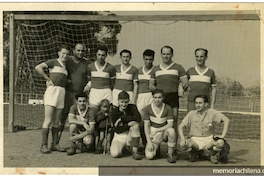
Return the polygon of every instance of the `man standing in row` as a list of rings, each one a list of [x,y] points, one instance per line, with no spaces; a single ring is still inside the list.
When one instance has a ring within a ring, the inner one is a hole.
[[[154,67],[154,72],[151,76],[150,84],[150,88],[151,90],[160,89],[164,91],[165,95],[164,99],[164,103],[170,105],[172,108],[174,119],[174,128],[176,132],[177,130],[177,126],[179,102],[178,90],[179,82],[180,80],[182,83],[183,89],[186,89],[188,86],[188,81],[187,76],[185,70],[181,65],[177,64],[172,61],[173,54],[173,50],[174,49],[169,46],[165,46],[161,48],[161,52],[162,62],[160,65]],[[177,145],[178,133],[176,133],[176,147]]]
[[[120,53],[120,58],[122,62],[121,64],[117,65],[115,65],[116,75],[113,92],[113,105],[116,107],[118,107],[118,96],[120,92],[125,91],[129,94],[130,100],[130,102],[128,103],[136,104],[136,102],[138,91],[138,73],[137,68],[131,65],[130,62],[130,61],[132,57],[132,53],[128,50],[122,50]]]
[[[190,88],[187,106],[187,111],[195,110],[195,104],[194,100],[195,96],[203,94],[207,96],[209,98],[210,96],[210,91],[211,93],[211,99],[209,99],[210,105],[211,106],[209,107],[214,109],[216,92],[216,79],[214,71],[206,66],[205,63],[207,59],[208,51],[207,49],[199,48],[198,47],[195,51],[195,56],[197,64],[196,66],[189,69],[188,68],[187,74],[190,84]]]
[[[59,130],[59,140],[61,136],[68,116],[69,111],[72,105],[75,104],[75,95],[78,93],[82,92],[84,88],[88,81],[87,74],[87,65],[91,63],[91,61],[85,58],[84,57],[84,48],[83,44],[79,43],[77,43],[73,51],[73,56],[69,58],[66,62],[66,68],[68,72],[68,83],[66,86],[66,90],[64,107],[60,121]]]
[[[142,114],[142,109],[153,102],[153,97],[150,89],[149,88],[149,83],[151,75],[153,72],[153,68],[154,68],[153,64],[155,52],[152,50],[148,49],[144,51],[143,56],[144,66],[138,68],[138,90],[137,107],[140,113]],[[140,131],[142,140],[143,148],[145,148],[147,141],[146,142],[146,137],[144,131],[144,127],[143,118],[140,124]]]
[[[90,107],[97,107],[98,109],[100,102],[104,99],[108,99],[111,103],[112,101],[112,92],[115,76],[116,78],[116,72],[114,66],[113,66],[107,62],[105,60],[107,56],[108,49],[105,47],[100,47],[97,49],[96,56],[97,57],[96,61],[88,65],[87,69],[89,82],[87,84],[84,89],[84,91],[89,92],[89,103]]]

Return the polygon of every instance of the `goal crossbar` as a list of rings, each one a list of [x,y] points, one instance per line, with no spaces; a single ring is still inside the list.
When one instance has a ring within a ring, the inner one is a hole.
[[[259,20],[259,17],[256,11],[205,11],[199,11],[195,12],[172,12],[176,15],[139,15],[121,16],[111,15],[107,16],[99,15],[81,15],[59,14],[45,14],[41,15],[27,14],[15,14],[14,16],[14,20],[63,20],[86,21],[102,21],[100,20],[107,21],[174,21],[172,20],[179,21],[201,21],[224,20]]]

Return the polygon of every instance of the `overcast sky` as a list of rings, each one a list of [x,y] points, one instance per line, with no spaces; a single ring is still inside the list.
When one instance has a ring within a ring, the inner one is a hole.
[[[109,63],[118,64],[121,62],[119,58],[119,52],[123,49],[129,49],[132,53],[132,58],[131,63],[137,67],[141,66],[143,64],[142,55],[145,49],[152,49],[156,52],[154,65],[161,63],[160,48],[165,45],[170,45],[175,49],[173,60],[177,63],[181,64],[186,70],[196,64],[194,54],[194,50],[199,47],[202,47],[208,49],[208,59],[206,64],[215,71],[217,76],[220,77],[226,76],[232,79],[239,81],[243,86],[247,87],[260,82],[260,28],[259,21],[255,20],[229,20],[221,21],[217,21],[206,21],[202,22],[194,21],[178,21],[174,22],[170,21],[164,21],[156,22],[152,21],[142,22],[138,21],[128,22],[120,22],[122,25],[121,33],[117,36],[119,40],[118,47],[118,54],[113,58],[109,58]],[[127,16],[132,13],[126,12]]]

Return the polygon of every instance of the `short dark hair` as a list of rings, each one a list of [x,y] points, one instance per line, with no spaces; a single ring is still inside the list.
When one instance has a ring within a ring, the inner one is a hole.
[[[152,91],[152,96],[153,96],[158,93],[161,93],[163,97],[165,96],[164,91],[161,89],[156,89]]]
[[[195,54],[196,56],[196,52],[200,50],[204,51],[206,57],[208,54],[208,50],[203,48],[198,48],[195,50]]]
[[[126,49],[125,49],[120,52],[120,56],[122,56],[122,53],[129,53],[131,58],[132,56],[132,55],[131,51],[130,51]]]
[[[58,51],[62,51],[60,50],[65,49],[69,51],[69,46],[65,44],[61,44],[58,48]]]
[[[84,98],[88,99],[88,97],[86,93],[84,92],[79,92],[81,93],[77,93],[75,96],[75,98],[77,101],[79,97],[86,97]]]
[[[110,106],[110,101],[107,99],[103,99],[100,104],[101,107],[103,105],[106,104]]]
[[[167,46],[163,46],[161,49],[161,54],[162,52],[162,51],[165,47],[166,48],[170,49],[172,54],[173,54],[173,48],[169,46],[165,45]]]
[[[201,98],[204,99],[204,102],[208,103],[209,101],[208,97],[205,95],[197,95],[196,97],[195,95],[194,101],[194,103],[197,98]]]
[[[74,47],[75,50],[77,45],[83,45],[81,46],[85,47],[84,44],[80,43],[76,43],[76,45]]]
[[[97,46],[96,52],[98,52],[98,50],[105,51],[107,55],[108,51],[108,48],[105,46],[99,46],[98,48]]]
[[[129,94],[125,91],[123,91],[118,94],[118,99],[120,100],[129,99]]]
[[[148,49],[143,52],[143,57],[146,56],[153,56],[154,59],[155,52],[152,50]]]

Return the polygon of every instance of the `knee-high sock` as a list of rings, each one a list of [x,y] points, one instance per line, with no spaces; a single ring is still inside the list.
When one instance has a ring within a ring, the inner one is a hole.
[[[139,145],[140,137],[132,137],[132,141],[131,145],[134,147],[138,147]]]
[[[58,142],[58,136],[59,128],[53,127],[52,128],[52,141],[53,145],[56,145]]]
[[[49,129],[50,128],[42,128],[42,145],[47,145],[48,141]]]

